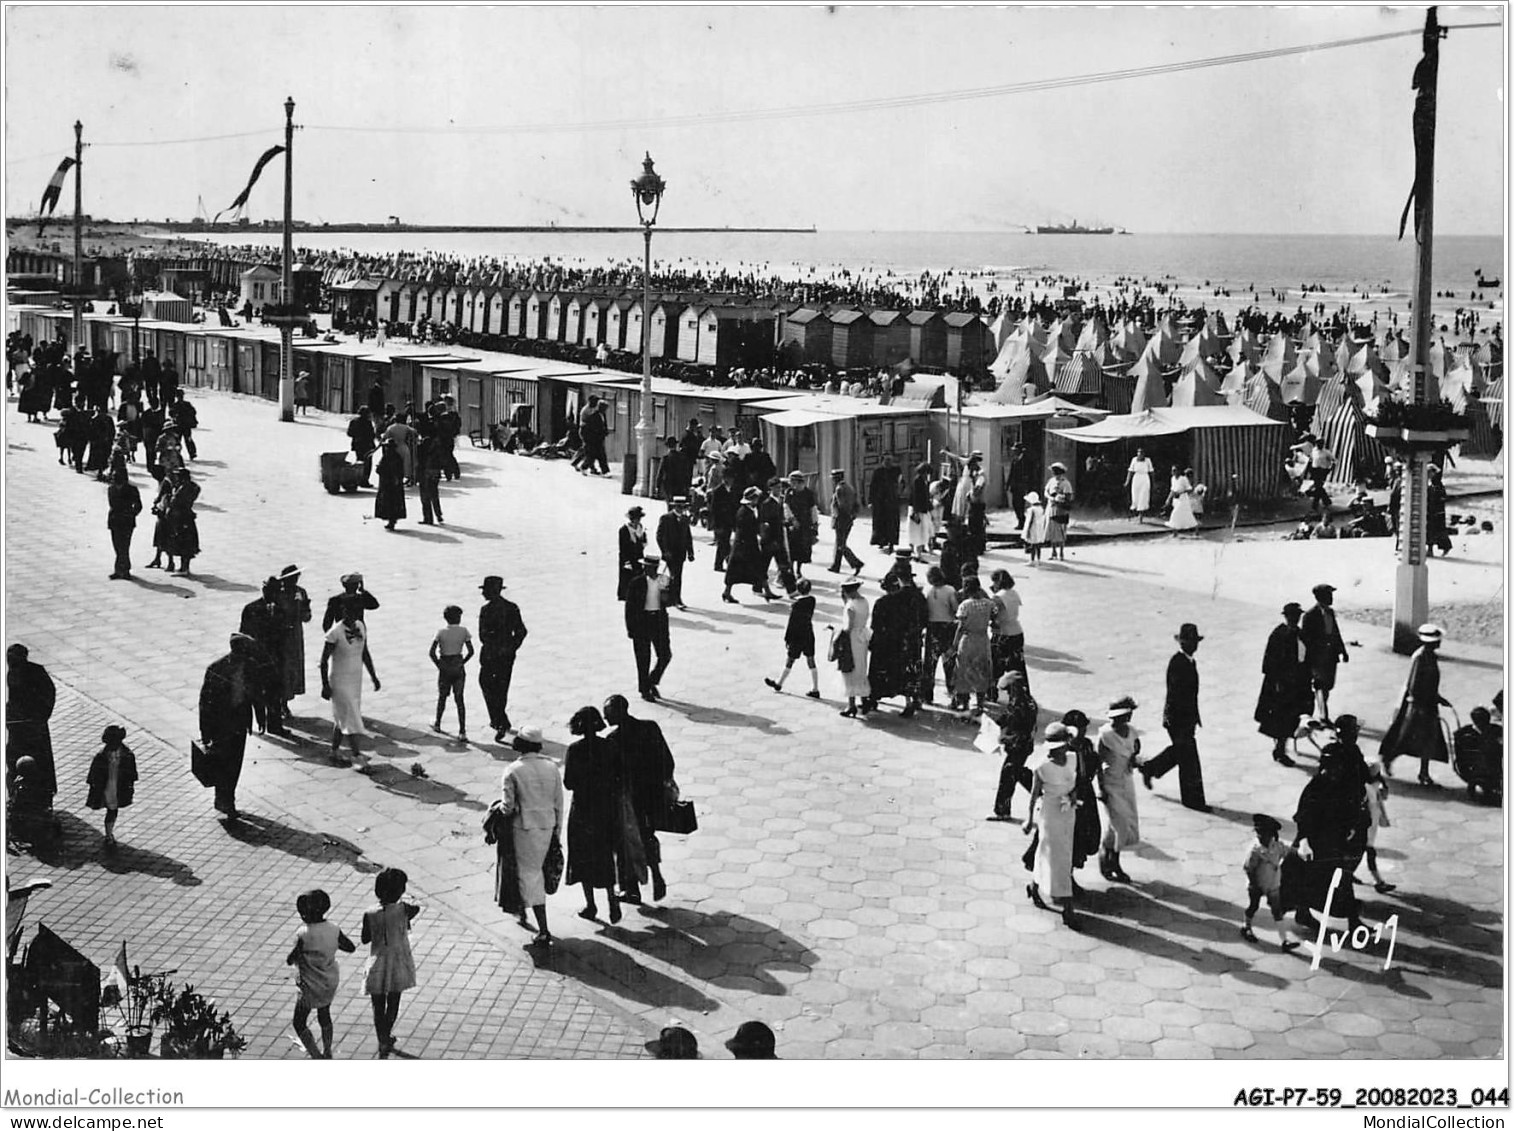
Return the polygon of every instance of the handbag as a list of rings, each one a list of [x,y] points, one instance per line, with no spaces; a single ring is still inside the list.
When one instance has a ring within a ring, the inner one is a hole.
[[[851,673],[855,667],[855,661],[849,631],[833,635],[829,651],[829,658],[834,662],[842,673]]]
[[[543,875],[545,891],[549,894],[555,893],[558,889],[565,866],[564,853],[559,835],[554,832],[546,855],[543,862]]]
[[[697,815],[693,803],[687,800],[680,800],[669,807],[667,813],[666,828],[662,830],[670,833],[686,835],[697,831],[698,827]]]
[[[192,775],[203,787],[212,788],[217,784],[218,775],[215,760],[210,753],[197,741],[191,741],[190,766]]]
[[[502,802],[496,800],[491,805],[482,823],[485,846],[491,846],[509,835],[507,816],[504,812]]]

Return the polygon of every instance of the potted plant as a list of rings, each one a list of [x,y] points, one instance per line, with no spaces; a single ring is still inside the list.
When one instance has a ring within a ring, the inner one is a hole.
[[[1368,419],[1368,434],[1390,445],[1409,447],[1448,446],[1466,440],[1471,433],[1465,415],[1456,413],[1449,404],[1439,401],[1426,404],[1407,403],[1384,399],[1378,404],[1374,416]]]
[[[116,982],[105,985],[102,992],[101,1005],[106,1008],[115,1007],[120,1011],[124,1025],[126,1055],[131,1058],[141,1058],[150,1055],[154,1015],[157,1003],[167,983],[163,975],[143,975],[137,967],[128,978],[124,995]]]
[[[166,983],[161,989],[151,1011],[152,1021],[163,1025],[159,1054],[166,1059],[222,1059],[227,1052],[236,1053],[246,1047],[246,1040],[236,1032],[228,1012],[216,1013],[215,1003],[197,992],[192,985],[178,987]]]

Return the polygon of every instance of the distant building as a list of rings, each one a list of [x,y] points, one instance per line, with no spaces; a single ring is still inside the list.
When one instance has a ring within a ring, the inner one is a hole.
[[[244,310],[250,305],[253,315],[259,314],[264,306],[278,305],[281,273],[266,265],[259,264],[242,272],[240,278],[240,305]]]

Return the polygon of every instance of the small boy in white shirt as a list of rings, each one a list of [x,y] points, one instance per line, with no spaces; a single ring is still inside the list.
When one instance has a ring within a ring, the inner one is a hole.
[[[436,634],[430,648],[430,657],[438,670],[438,696],[433,730],[441,731],[443,714],[449,693],[455,701],[459,724],[459,741],[467,743],[464,691],[466,679],[465,665],[475,655],[470,631],[461,624],[462,608],[451,604],[444,611],[445,624]]]
[[[1265,895],[1278,931],[1280,946],[1285,952],[1295,949],[1301,944],[1289,937],[1283,923],[1285,915],[1281,902],[1281,867],[1286,851],[1279,838],[1281,826],[1277,820],[1265,814],[1253,814],[1253,824],[1257,837],[1250,849],[1243,866],[1248,879],[1248,892],[1249,900],[1241,933],[1249,941],[1257,941],[1251,922]]]

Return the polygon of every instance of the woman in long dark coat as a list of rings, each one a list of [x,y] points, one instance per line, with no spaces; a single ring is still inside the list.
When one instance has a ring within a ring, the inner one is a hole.
[[[1076,781],[1073,794],[1077,807],[1074,824],[1072,861],[1074,870],[1080,868],[1087,860],[1099,854],[1102,831],[1094,787],[1101,761],[1092,741],[1087,735],[1090,720],[1082,711],[1075,709],[1066,712],[1061,720],[1073,735],[1068,744],[1069,752],[1075,756]]]
[[[202,490],[192,479],[188,469],[181,466],[170,475],[173,487],[168,506],[168,545],[166,550],[171,562],[173,557],[179,557],[179,574],[186,575],[190,574],[190,561],[201,551],[194,505]]]
[[[1313,710],[1313,693],[1310,668],[1305,658],[1299,631],[1302,608],[1297,602],[1290,602],[1281,609],[1286,622],[1274,628],[1267,641],[1262,666],[1263,679],[1254,715],[1260,732],[1274,739],[1273,760],[1287,766],[1295,765],[1284,749],[1286,741],[1295,734],[1299,719]]]
[[[1384,770],[1390,777],[1392,761],[1401,755],[1418,756],[1422,762],[1418,782],[1433,789],[1440,786],[1430,777],[1429,768],[1431,761],[1447,762],[1449,757],[1438,709],[1440,705],[1451,705],[1439,693],[1440,676],[1437,653],[1444,633],[1437,625],[1427,624],[1420,627],[1418,634],[1421,646],[1412,659],[1402,700],[1380,745],[1380,756]]]
[[[582,885],[586,904],[579,917],[594,920],[599,915],[593,889],[606,889],[611,924],[621,920],[620,903],[616,894],[619,871],[624,867],[635,871],[642,882],[647,879],[645,858],[626,793],[621,755],[615,744],[600,734],[606,726],[598,709],[588,705],[577,710],[570,721],[570,732],[580,737],[566,749],[564,785],[573,796],[567,822],[567,856],[566,883]]]
[[[375,517],[384,520],[386,530],[394,531],[396,521],[406,517],[406,506],[404,482],[404,461],[394,440],[387,437],[383,442],[377,469],[378,475],[378,484],[375,502]]]
[[[643,573],[643,558],[648,542],[648,533],[642,521],[645,511],[639,506],[632,506],[626,513],[627,521],[618,529],[617,599],[624,601],[629,582]]]
[[[891,574],[883,579],[884,595],[877,600],[872,611],[868,675],[869,694],[863,704],[864,712],[872,710],[880,698],[902,696],[906,701],[900,717],[911,718],[918,709],[923,639],[927,610],[924,597],[913,584],[907,585]]]
[[[1302,872],[1302,890],[1289,896],[1298,910],[1298,921],[1306,927],[1315,924],[1311,909],[1323,908],[1336,868],[1342,869],[1342,882],[1337,885],[1331,903],[1331,916],[1348,919],[1354,929],[1359,913],[1349,875],[1365,850],[1367,828],[1370,822],[1359,774],[1337,744],[1331,743],[1321,753],[1320,768],[1303,789],[1294,819],[1297,829],[1293,847],[1307,840],[1310,856]]]
[[[900,535],[900,506],[899,487],[901,474],[891,455],[886,455],[884,464],[875,471],[871,480],[869,493],[872,527],[871,544],[882,548],[887,552],[892,553]]]
[[[763,556],[760,541],[761,523],[759,512],[762,491],[756,488],[747,488],[736,512],[731,553],[726,572],[722,600],[728,603],[738,603],[730,592],[735,584],[749,584],[767,591],[767,576],[763,566]],[[777,596],[768,591],[763,594],[769,597]]]
[[[1033,751],[1039,708],[1029,691],[1023,672],[1011,669],[1001,677],[1002,709],[999,720],[1000,730],[1000,747],[1004,755],[991,821],[1012,821],[1012,799],[1017,786],[1023,786],[1028,792],[1031,788],[1030,775],[1025,765]]]
[[[818,529],[816,494],[806,483],[802,472],[794,471],[788,476],[788,489],[784,500],[787,543],[789,556],[796,578],[802,575],[802,566],[810,563]]]

